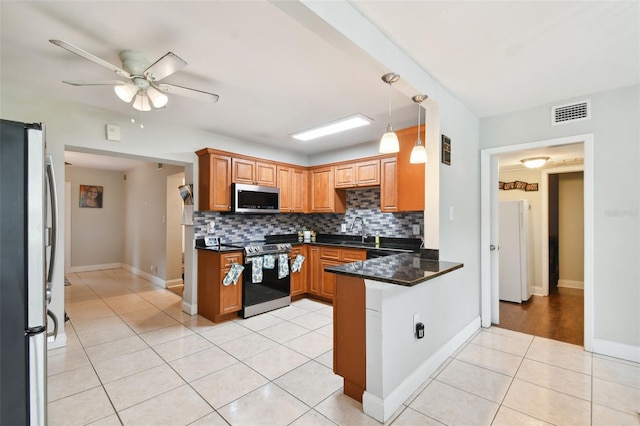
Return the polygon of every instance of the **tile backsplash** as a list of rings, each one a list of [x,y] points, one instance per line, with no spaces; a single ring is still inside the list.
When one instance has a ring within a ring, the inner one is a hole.
[[[375,188],[347,190],[346,214],[338,214],[317,213],[311,214],[236,214],[207,211],[194,211],[194,237],[198,239],[208,235],[218,236],[225,243],[249,240],[261,240],[266,235],[295,233],[304,226],[317,228],[320,234],[332,234],[361,235],[360,220],[351,231],[349,228],[356,217],[360,217],[364,220],[366,232],[369,236],[374,235],[378,232],[381,237],[412,238],[418,237],[413,232],[413,225],[418,225],[422,233],[424,226],[424,212],[394,213],[384,213],[380,211],[380,188]],[[207,224],[212,221],[215,223],[215,231],[211,234],[207,234]],[[341,233],[341,224],[347,224],[347,232]]]

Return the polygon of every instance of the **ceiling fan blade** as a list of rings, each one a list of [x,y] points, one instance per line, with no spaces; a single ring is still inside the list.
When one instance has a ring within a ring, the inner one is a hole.
[[[110,85],[115,86],[129,84],[123,81],[117,80],[102,81],[82,80],[75,80],[73,81],[62,81],[64,83],[75,86],[91,86]]]
[[[218,95],[194,89],[187,88],[179,86],[166,84],[154,84],[154,87],[166,93],[179,95],[207,101],[217,102],[219,99]]]
[[[152,81],[159,81],[178,71],[186,66],[187,62],[172,52],[169,52],[146,69],[143,74]]]
[[[131,78],[131,75],[126,71],[108,62],[69,43],[64,41],[51,39],[53,40],[49,40],[51,43],[69,51],[77,55],[93,62],[112,71],[121,76],[127,78]]]

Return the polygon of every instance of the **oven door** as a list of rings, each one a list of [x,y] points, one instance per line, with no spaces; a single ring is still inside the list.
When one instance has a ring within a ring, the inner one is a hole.
[[[278,275],[279,267],[279,255],[274,253],[275,261],[274,267],[270,269],[264,267],[260,268],[260,263],[264,264],[264,256],[245,256],[245,270],[243,274],[243,284],[242,288],[243,296],[243,307],[242,316],[245,318],[285,306],[290,305],[290,273],[280,279]],[[254,275],[254,263],[258,264],[256,268],[261,271]],[[260,258],[258,262],[253,261]],[[289,257],[287,254],[287,263]]]

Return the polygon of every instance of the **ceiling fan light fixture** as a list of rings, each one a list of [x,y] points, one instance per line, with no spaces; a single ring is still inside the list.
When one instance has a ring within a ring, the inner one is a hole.
[[[149,98],[146,93],[140,91],[135,97],[133,104],[133,108],[137,110],[146,112],[151,110],[151,107],[149,102]]]
[[[528,158],[521,160],[521,162],[525,167],[530,168],[539,168],[543,166],[550,158],[548,157],[531,157],[533,158]]]
[[[391,124],[391,85],[399,80],[400,76],[394,73],[388,73],[382,76],[382,80],[389,85],[389,100],[388,105],[389,109],[388,114],[388,124],[385,132],[380,140],[379,151],[381,153],[395,153],[399,152],[399,143],[397,135],[393,131]]]
[[[168,97],[153,87],[149,87],[147,90],[147,94],[151,102],[155,108],[161,108],[167,105],[168,101]]]
[[[421,109],[420,104],[429,96],[420,94],[422,95],[413,95],[412,100],[417,104],[418,110],[418,126],[417,139],[410,156],[410,164],[417,164],[426,163],[428,160],[426,149],[421,140]]]
[[[113,88],[116,94],[123,102],[130,103],[138,92],[138,90],[133,83],[129,83],[125,84],[117,85]]]

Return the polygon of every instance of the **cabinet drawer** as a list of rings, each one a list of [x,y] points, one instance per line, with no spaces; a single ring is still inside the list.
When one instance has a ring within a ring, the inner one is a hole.
[[[339,260],[340,258],[340,249],[338,248],[322,248],[321,251],[321,258],[326,259],[332,259]]]
[[[223,268],[227,268],[231,266],[233,263],[242,264],[242,253],[240,252],[233,252],[231,253],[226,253],[221,255],[221,265]]]
[[[366,250],[358,249],[342,249],[341,260],[345,262],[354,262],[366,260]]]

